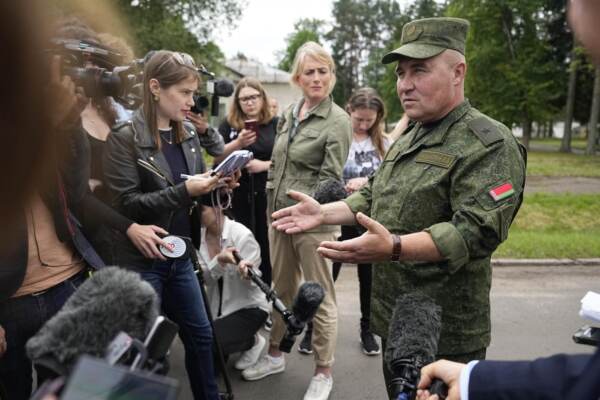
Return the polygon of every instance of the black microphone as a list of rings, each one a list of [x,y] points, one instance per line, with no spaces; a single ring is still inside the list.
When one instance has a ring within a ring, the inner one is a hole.
[[[342,200],[348,196],[345,186],[343,182],[335,179],[327,179],[317,185],[313,197],[315,200],[321,204],[325,204]]]
[[[392,373],[392,378],[388,385],[389,392],[394,400],[415,400],[421,368],[435,360],[441,327],[441,309],[430,297],[418,293],[401,295],[397,298],[389,328],[388,340],[384,357],[389,369]],[[429,389],[431,394],[437,394],[441,400],[445,399],[447,395],[447,386],[437,379]]]
[[[325,296],[324,290],[320,284],[316,282],[309,281],[302,284],[294,301],[292,307],[292,312],[289,318],[285,320],[287,328],[279,346],[279,350],[289,353],[295,341],[295,336],[299,335],[303,330],[306,324],[313,318]]]
[[[44,366],[61,375],[67,375],[81,354],[103,357],[107,347],[119,332],[125,332],[130,336],[143,341],[159,313],[159,303],[157,294],[151,285],[140,278],[139,274],[116,267],[106,267],[94,273],[91,278],[87,279],[67,301],[59,312],[43,325],[39,332],[27,342],[26,348],[29,358],[36,363]]]

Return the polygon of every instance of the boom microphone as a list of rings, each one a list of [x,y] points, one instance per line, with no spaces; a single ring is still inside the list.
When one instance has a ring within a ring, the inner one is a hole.
[[[338,180],[332,179],[328,179],[318,184],[313,196],[314,199],[321,204],[324,204],[339,201],[345,199],[349,194],[346,192],[344,183]]]
[[[271,301],[276,311],[280,313],[287,328],[284,336],[279,346],[279,350],[288,353],[290,352],[296,336],[302,332],[306,323],[310,321],[314,316],[324,298],[325,294],[324,290],[319,283],[310,281],[303,283],[300,287],[292,306],[292,311],[286,308],[285,304],[279,299],[276,292],[268,285],[254,272],[252,268],[248,268],[247,271],[249,277],[265,294],[268,301]],[[237,264],[241,263],[241,258],[238,252],[234,250],[233,254]]]
[[[158,297],[152,286],[140,278],[139,274],[116,267],[106,267],[93,274],[91,278],[87,279],[67,301],[59,312],[46,323],[35,336],[28,341],[26,346],[27,354],[31,360],[65,376],[74,365],[80,355],[85,354],[103,358],[107,347],[119,332],[123,331],[132,337],[143,340],[159,313]]]
[[[434,361],[441,328],[441,308],[430,298],[422,294],[404,294],[397,299],[389,328],[388,341],[385,353],[385,360],[392,374],[392,378],[388,385],[388,390],[394,400],[413,400],[416,396],[417,387],[420,377],[420,371],[422,367]],[[445,399],[447,395],[447,387],[440,381],[434,382],[429,390],[431,394],[438,394],[440,399]]]
[[[316,282],[309,281],[302,284],[292,306],[292,313],[287,319],[284,314],[284,318],[287,328],[285,334],[280,343],[279,350],[289,353],[295,341],[295,336],[299,335],[303,330],[305,326],[314,316],[324,298],[325,293],[321,285]]]

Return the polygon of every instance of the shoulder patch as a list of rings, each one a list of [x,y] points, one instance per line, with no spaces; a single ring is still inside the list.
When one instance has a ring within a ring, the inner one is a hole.
[[[505,140],[504,139],[497,127],[492,124],[487,118],[483,117],[479,117],[472,120],[467,123],[468,126],[484,145],[484,146],[488,147],[494,143]]]
[[[415,162],[429,164],[437,166],[442,168],[449,169],[454,163],[457,157],[453,155],[437,151],[427,150],[423,150],[416,156]]]
[[[128,121],[124,121],[117,123],[112,126],[112,131],[118,131],[123,128],[123,127],[132,125],[132,121],[130,120],[126,120]]]

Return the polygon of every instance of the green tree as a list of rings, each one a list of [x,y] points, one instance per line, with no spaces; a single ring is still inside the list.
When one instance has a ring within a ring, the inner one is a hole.
[[[547,121],[561,109],[557,106],[557,99],[564,94],[564,68],[558,66],[552,56],[552,49],[548,42],[545,27],[546,0],[504,0],[495,2],[476,0],[452,0],[449,6],[448,15],[467,18],[471,24],[467,42],[467,57],[469,68],[466,84],[467,95],[477,107],[487,114],[510,126],[521,124],[523,131],[523,143],[528,146],[533,121]]]
[[[381,57],[386,44],[391,40],[400,11],[398,3],[392,0],[338,0],[333,3],[333,28],[325,35],[332,45],[332,55],[337,65],[337,76],[338,82],[334,91],[334,98],[338,104],[344,104],[354,89],[368,84],[375,80],[380,79],[386,70],[375,64],[375,60]]]
[[[323,41],[323,37],[324,21],[317,19],[299,19],[294,25],[294,32],[287,35],[286,40],[286,49],[278,53],[280,60],[278,68],[285,71],[290,71],[292,66],[295,55],[298,49],[305,43],[309,41],[313,41],[321,44]]]

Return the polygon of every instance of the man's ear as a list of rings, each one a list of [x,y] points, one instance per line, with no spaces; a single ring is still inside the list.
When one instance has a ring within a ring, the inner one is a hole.
[[[467,67],[466,63],[461,61],[461,62],[456,63],[453,68],[453,82],[454,84],[458,84],[462,82],[464,82],[466,74],[467,68]]]
[[[149,80],[149,88],[152,94],[152,95],[157,96],[160,94],[160,84],[157,79],[152,78],[152,79]]]

